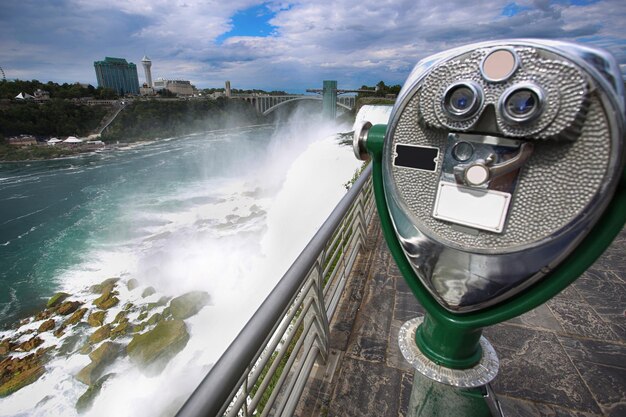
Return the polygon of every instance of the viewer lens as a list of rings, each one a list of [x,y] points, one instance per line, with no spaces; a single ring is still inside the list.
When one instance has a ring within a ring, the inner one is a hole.
[[[532,91],[528,90],[521,90],[512,94],[507,100],[505,105],[507,110],[510,114],[518,117],[522,116],[526,116],[534,111],[536,107],[538,102],[538,98]]]
[[[450,117],[454,119],[461,120],[469,118],[474,115],[482,103],[482,96],[480,87],[471,82],[458,82],[449,87],[444,96],[444,108]]]
[[[499,101],[499,108],[501,116],[507,121],[514,124],[518,124],[530,122],[538,117],[541,113],[545,104],[545,94],[542,88],[532,83],[522,83],[511,87],[504,92]]]
[[[467,87],[461,86],[453,91],[450,97],[450,104],[453,109],[460,111],[464,111],[469,107],[471,103],[474,98],[473,92]]]

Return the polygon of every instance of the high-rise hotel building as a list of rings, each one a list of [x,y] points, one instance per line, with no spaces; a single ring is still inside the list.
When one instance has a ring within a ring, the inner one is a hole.
[[[139,84],[136,64],[128,62],[122,58],[105,57],[105,61],[98,61],[94,62],[95,70],[99,87],[105,87],[113,89],[120,95],[129,94],[139,94]]]

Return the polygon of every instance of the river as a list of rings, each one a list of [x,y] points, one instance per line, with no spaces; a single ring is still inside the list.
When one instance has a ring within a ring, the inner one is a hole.
[[[191,338],[185,347],[158,376],[145,376],[126,358],[118,359],[107,372],[114,372],[86,416],[145,416],[172,415],[218,358],[345,193],[344,184],[360,165],[349,147],[338,145],[336,133],[352,129],[305,115],[297,116],[281,126],[258,126],[166,139],[111,151],[58,160],[0,164],[0,321],[5,330],[0,331],[0,340],[19,331],[9,327],[19,319],[40,310],[52,293],[65,290],[77,299],[88,298],[89,287],[111,277],[119,277],[120,306],[108,312],[112,318],[127,302],[138,304],[156,301],[161,296],[173,297],[195,289],[208,292],[210,304],[186,321]],[[76,353],[55,357],[46,364],[46,372],[39,380],[0,400],[0,416],[76,416],[75,401],[87,388],[73,376],[90,361],[87,355]],[[134,277],[141,289],[129,292],[122,284]],[[63,342],[48,334],[42,347],[57,346]],[[151,285],[157,292],[143,299],[138,293]],[[92,330],[82,327],[77,331],[85,336]]]

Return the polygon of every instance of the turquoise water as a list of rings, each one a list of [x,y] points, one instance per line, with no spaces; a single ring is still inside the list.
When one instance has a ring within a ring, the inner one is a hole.
[[[184,204],[192,205],[202,201],[160,201],[158,197],[191,187],[231,178],[240,178],[250,174],[255,168],[255,162],[267,157],[268,145],[274,131],[272,127],[258,127],[224,132],[218,132],[161,141],[132,148],[106,152],[59,160],[0,164],[0,325],[5,325],[41,306],[60,284],[59,280],[63,273],[84,261],[89,251],[98,245],[127,241],[140,232],[135,220],[126,216],[129,208],[140,202],[145,211],[172,210]],[[210,198],[210,194],[198,198]]]
[[[168,139],[118,150],[60,160],[0,165],[0,319],[7,327],[38,310],[55,291],[65,291],[92,312],[95,296],[89,287],[111,277],[121,278],[116,288],[120,302],[106,312],[108,323],[127,305],[134,305],[128,317],[136,322],[143,307],[164,297],[175,297],[195,289],[209,293],[210,303],[184,322],[191,339],[158,376],[147,376],[125,355],[107,367],[106,372],[115,374],[105,385],[84,417],[172,415],[199,383],[275,285],[346,192],[343,185],[360,165],[349,147],[338,145],[337,134],[351,128],[323,122],[306,112],[279,127],[261,126]],[[79,416],[74,404],[88,388],[75,377],[91,360],[79,351],[96,329],[78,323],[59,337],[43,331],[41,348],[53,349],[41,379],[0,400],[0,417]],[[0,339],[28,340],[44,320],[31,320],[0,331]],[[126,287],[132,277],[140,286],[132,291]],[[122,344],[129,344],[132,334],[115,339]],[[157,292],[145,298],[142,293],[150,286]],[[17,358],[28,353],[12,352]]]

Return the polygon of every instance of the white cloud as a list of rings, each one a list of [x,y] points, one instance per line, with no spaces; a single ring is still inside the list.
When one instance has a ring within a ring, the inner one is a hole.
[[[342,87],[355,87],[383,80],[392,83],[401,83],[419,59],[444,49],[481,40],[517,37],[545,37],[553,39],[582,40],[608,49],[616,55],[621,63],[626,63],[626,35],[622,28],[626,13],[626,2],[608,0],[582,6],[569,6],[562,2],[519,0],[522,11],[513,16],[502,16],[502,10],[510,1],[488,0],[479,6],[465,0],[407,0],[271,1],[266,3],[249,0],[214,1],[116,0],[67,0],[64,6],[9,0],[10,6],[4,18],[0,19],[0,58],[0,64],[24,79],[41,70],[38,78],[74,81],[66,76],[78,77],[82,81],[95,82],[92,62],[105,56],[121,56],[137,63],[146,52],[152,58],[154,75],[189,79],[198,86],[217,86],[230,78],[234,86],[297,90],[318,86],[322,79],[337,79]],[[232,16],[237,12],[262,3],[275,14],[270,23],[276,30],[268,37],[232,37],[219,44],[215,40],[232,29]],[[22,20],[18,31],[17,13],[33,14]],[[41,65],[41,49],[48,51],[46,66]],[[68,71],[68,61],[81,70]],[[37,15],[45,15],[46,19],[35,24]]]

